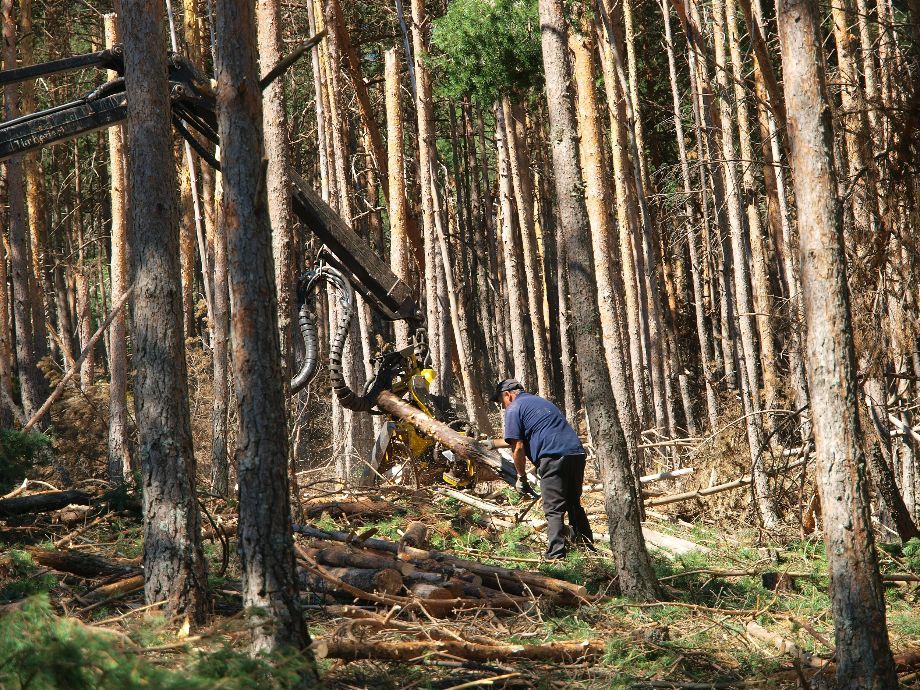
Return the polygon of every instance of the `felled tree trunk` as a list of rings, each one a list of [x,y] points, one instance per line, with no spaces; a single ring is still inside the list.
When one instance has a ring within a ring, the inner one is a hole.
[[[67,491],[54,491],[0,500],[0,517],[8,517],[33,513],[54,511],[65,507],[70,504],[91,505],[92,497],[84,492],[75,490]]]

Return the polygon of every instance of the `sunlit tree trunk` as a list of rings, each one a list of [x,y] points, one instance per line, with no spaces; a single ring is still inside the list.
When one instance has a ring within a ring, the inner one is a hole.
[[[282,359],[282,377],[287,381],[293,368],[293,346],[296,304],[294,304],[295,272],[293,245],[294,222],[291,201],[289,172],[292,168],[292,157],[288,134],[284,77],[279,77],[262,92],[263,108],[264,147],[268,163],[266,178],[276,293],[278,302],[278,326]],[[280,61],[284,54],[281,35],[283,21],[280,0],[258,0],[256,7],[259,67],[261,74],[265,74]]]
[[[600,334],[600,326],[590,242],[590,230],[581,186],[582,174],[577,142],[577,124],[573,99],[569,88],[573,75],[567,40],[568,30],[560,0],[540,0],[541,39],[559,216],[568,267],[575,348],[581,370],[598,373],[606,368]],[[625,595],[635,599],[648,600],[659,597],[659,587],[645,545],[641,530],[639,498],[636,492],[622,428],[619,421],[609,375],[591,375],[582,378],[581,383],[589,426],[601,464],[610,537],[616,560],[621,589]]]
[[[401,97],[398,50],[394,48],[387,51],[385,55],[385,71],[389,192],[390,266],[395,275],[411,285],[410,263],[411,259],[406,228],[408,213],[406,194],[404,152],[403,145],[403,114]],[[406,321],[398,321],[394,323],[396,348],[402,348],[408,346],[410,335]]]
[[[518,225],[515,212],[513,187],[510,170],[510,155],[507,132],[508,126],[501,103],[497,103],[495,108],[496,120],[496,136],[498,179],[502,222],[501,242],[504,273],[505,299],[507,303],[510,320],[507,326],[507,337],[510,337],[513,362],[514,377],[532,389],[535,383],[526,345],[526,303],[522,278],[523,270],[518,244],[516,229]],[[504,378],[511,374],[499,374]]]
[[[529,156],[526,150],[526,142],[517,135],[515,123],[515,110],[512,106],[509,98],[505,95],[497,106],[501,108],[505,126],[505,140],[508,151],[508,163],[515,198],[526,288],[528,313],[530,317],[532,339],[534,350],[533,358],[536,380],[530,384],[544,397],[551,397],[549,359],[547,350],[546,331],[542,307],[543,293],[534,222],[534,198],[529,169]]]
[[[126,327],[127,322],[125,310],[121,310],[112,321],[109,354],[110,383],[109,390],[108,474],[109,482],[121,483],[131,470],[130,452],[128,436]],[[120,124],[107,129],[110,165],[111,231],[111,250],[110,265],[112,302],[117,302],[127,287],[127,236],[125,200],[126,188],[123,132]],[[106,46],[112,46],[120,41],[115,13],[104,16]]]
[[[632,400],[632,383],[627,351],[621,337],[620,321],[622,285],[620,266],[611,243],[617,238],[611,214],[612,196],[604,155],[603,133],[598,116],[598,100],[595,83],[594,39],[589,27],[585,32],[573,31],[570,35],[570,45],[573,56],[574,81],[576,89],[580,152],[585,190],[586,208],[590,227],[594,268],[597,285],[597,296],[604,351],[631,467],[639,468],[639,423]]]
[[[846,689],[897,688],[898,682],[888,641],[884,599],[869,512],[865,460],[860,449],[861,433],[856,406],[856,371],[843,242],[842,209],[837,194],[829,105],[823,68],[821,14],[816,0],[780,0],[777,11],[796,199],[801,222],[799,259],[806,311],[808,372],[817,459],[817,484],[821,499],[836,639],[837,686]]]

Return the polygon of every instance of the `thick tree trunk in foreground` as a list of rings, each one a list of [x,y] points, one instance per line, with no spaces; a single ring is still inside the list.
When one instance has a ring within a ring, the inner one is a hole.
[[[233,378],[239,406],[240,423],[237,456],[240,492],[239,549],[242,568],[244,606],[250,607],[253,651],[271,651],[287,645],[299,648],[309,642],[302,618],[296,581],[287,470],[287,432],[278,329],[262,127],[262,112],[255,35],[255,8],[244,0],[218,0],[216,29],[217,49],[216,73],[219,134],[222,143],[223,179],[222,219],[226,235],[232,311]]]
[[[659,588],[641,533],[639,501],[629,465],[629,460],[603,353],[590,241],[590,231],[581,184],[582,177],[577,140],[577,124],[572,96],[568,89],[573,77],[567,42],[568,29],[564,18],[561,0],[539,0],[541,36],[559,215],[568,266],[575,347],[581,370],[597,374],[583,377],[582,386],[590,429],[602,465],[611,542],[615,554],[622,592],[626,595],[643,601],[658,598]]]
[[[204,620],[206,592],[205,562],[201,548],[199,514],[194,490],[195,464],[190,426],[179,270],[179,237],[175,162],[173,153],[162,7],[157,1],[125,2],[123,20],[128,117],[125,129],[130,216],[128,234],[135,291],[133,318],[134,363],[136,370],[135,399],[143,496],[145,596],[150,604],[167,598],[169,615],[187,613],[194,621]]]
[[[112,321],[109,352],[110,385],[109,390],[108,476],[109,482],[120,483],[130,471],[130,453],[128,437],[127,390],[126,312],[121,309]],[[126,188],[123,131],[119,124],[108,129],[110,168],[111,228],[111,294],[113,303],[119,299],[127,287],[127,249],[125,203]],[[116,24],[116,14],[104,15],[106,45],[110,46],[120,41]]]
[[[817,0],[784,0],[778,3],[778,22],[796,199],[801,220],[799,257],[805,302],[807,331],[806,346],[808,378],[817,458],[817,481],[822,505],[836,638],[838,687],[856,689],[895,688],[898,684],[887,635],[884,599],[870,520],[865,460],[860,449],[861,432],[857,412],[856,372],[842,232],[842,209],[838,196],[833,160],[833,138],[821,51],[821,16]]]

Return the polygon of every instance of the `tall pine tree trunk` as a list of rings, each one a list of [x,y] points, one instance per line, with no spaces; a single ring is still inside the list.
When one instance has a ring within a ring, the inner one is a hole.
[[[135,292],[133,316],[134,365],[136,370],[135,401],[143,498],[145,595],[149,603],[167,600],[168,615],[185,613],[197,622],[203,621],[206,607],[206,573],[200,538],[200,521],[195,492],[195,463],[189,414],[179,269],[179,228],[170,111],[166,48],[161,4],[152,0],[124,4],[125,80],[129,112],[125,129],[130,216],[128,234]]]
[[[29,257],[30,250],[23,157],[19,155],[6,160],[7,191],[9,207],[8,213],[11,281],[13,292],[12,309],[15,328],[15,349],[23,411],[26,417],[31,417],[43,401],[45,389],[44,379],[36,364],[36,351],[32,318],[31,275],[32,269]],[[3,64],[5,69],[16,68],[16,25],[13,15],[13,0],[3,0],[2,7],[3,31]],[[16,118],[19,113],[17,87],[15,83],[4,86],[4,103],[6,120]]]
[[[131,469],[129,441],[128,436],[126,331],[127,321],[125,310],[121,310],[114,318],[111,327],[109,354],[110,381],[109,392],[108,475],[109,481],[117,484],[122,482]],[[123,131],[121,125],[116,125],[108,129],[108,136],[110,167],[111,229],[111,290],[113,304],[118,300],[127,288],[127,223],[125,203],[126,187]],[[116,14],[104,14],[105,41],[108,48],[120,41]]]
[[[807,334],[806,347],[817,462],[817,484],[821,498],[836,639],[837,683],[840,689],[896,688],[898,683],[887,635],[884,598],[870,519],[865,461],[860,447],[861,433],[857,409],[856,370],[843,241],[842,214],[833,162],[833,136],[823,67],[821,15],[817,0],[782,0],[777,7],[796,201],[801,222],[799,260],[805,300]]]
[[[566,253],[575,347],[581,370],[596,374],[607,373],[600,335],[600,325],[590,241],[590,229],[581,187],[582,173],[577,141],[577,123],[572,95],[569,89],[573,74],[568,51],[568,32],[561,0],[540,0],[541,39],[560,224]],[[601,465],[611,543],[616,559],[621,588],[625,595],[640,600],[649,600],[659,597],[659,588],[645,545],[641,530],[639,500],[608,374],[584,376],[581,381],[588,421]]]
[[[250,608],[253,652],[269,652],[288,646],[297,649],[309,643],[300,608],[295,568],[287,469],[288,443],[272,253],[267,174],[264,163],[263,126],[256,43],[255,7],[244,0],[218,0],[215,31],[218,121],[222,149],[223,179],[222,219],[226,235],[232,310],[233,383],[237,394],[240,421],[237,454],[240,494],[238,531],[244,605]]]
[[[263,91],[263,112],[264,146],[268,164],[266,176],[275,282],[278,305],[278,327],[280,338],[283,380],[288,382],[293,366],[293,348],[296,305],[293,292],[295,288],[295,260],[293,250],[294,219],[291,204],[289,172],[292,168],[292,157],[288,134],[284,77],[279,77]],[[260,72],[265,74],[280,61],[284,53],[281,37],[282,18],[280,0],[258,0],[256,7]]]
[[[411,285],[412,281],[410,270],[411,255],[406,228],[408,213],[406,194],[403,131],[403,115],[401,95],[398,50],[394,48],[385,52],[385,74],[388,168],[390,248],[390,266],[396,276]],[[408,346],[411,335],[406,321],[398,321],[394,323],[395,335],[395,344],[398,349]]]

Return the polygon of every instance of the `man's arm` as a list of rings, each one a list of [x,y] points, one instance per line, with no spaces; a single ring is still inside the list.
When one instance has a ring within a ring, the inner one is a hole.
[[[523,440],[512,440],[510,444],[506,443],[512,450],[512,456],[516,471],[519,477],[526,477],[527,472],[526,465],[526,457]]]
[[[488,439],[485,444],[491,449],[510,448],[511,446],[505,439],[501,438],[497,438],[493,439]]]

